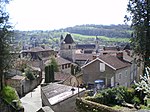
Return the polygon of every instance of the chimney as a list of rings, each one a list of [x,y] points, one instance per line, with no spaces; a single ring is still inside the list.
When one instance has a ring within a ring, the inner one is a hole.
[[[116,52],[116,57],[122,60],[123,58],[123,52],[118,52],[117,54]]]

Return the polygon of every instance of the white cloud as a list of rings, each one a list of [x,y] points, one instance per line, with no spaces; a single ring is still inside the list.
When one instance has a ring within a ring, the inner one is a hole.
[[[47,30],[54,29],[71,26],[82,24],[122,24],[124,19],[125,11],[126,13],[127,0],[13,0],[8,7],[8,9],[10,13],[11,20],[15,25],[16,23],[16,29],[25,30],[39,30],[37,29],[43,30]]]

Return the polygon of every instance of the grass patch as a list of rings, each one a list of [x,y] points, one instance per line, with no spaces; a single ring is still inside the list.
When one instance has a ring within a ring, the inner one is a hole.
[[[9,86],[5,86],[1,92],[1,94],[2,98],[6,100],[7,102],[11,104],[13,100],[17,100],[20,101],[20,100],[17,94],[16,93],[15,89]]]
[[[104,36],[98,36],[98,38],[99,38],[105,41],[114,42],[128,42],[131,40],[128,38],[111,38]],[[76,39],[91,39],[89,38],[93,39],[97,37],[96,36],[91,36],[78,34],[72,34],[72,36]]]
[[[116,105],[115,105],[111,107],[114,108],[112,109],[118,110],[122,109],[122,106]]]
[[[128,38],[118,38],[120,37],[116,38],[111,38],[104,36],[98,36],[98,38],[99,38],[105,41],[112,42],[128,42],[131,40]],[[96,36],[83,35],[74,33],[71,33],[72,37],[76,40],[74,41],[82,41],[86,40],[87,42],[87,39],[95,39],[96,37]],[[51,34],[53,38],[54,36],[53,40],[57,39],[56,40],[58,39],[59,40],[61,35],[63,35],[65,37],[68,32],[62,32],[64,33],[60,32],[52,32]]]
[[[150,106],[140,105],[141,109],[148,110],[150,110]]]

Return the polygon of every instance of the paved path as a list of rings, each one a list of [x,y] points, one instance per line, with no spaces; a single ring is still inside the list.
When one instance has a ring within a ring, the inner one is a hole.
[[[40,85],[31,92],[27,94],[23,97],[21,99],[22,104],[25,110],[25,112],[35,112],[41,108],[42,107],[41,94],[41,89]]]

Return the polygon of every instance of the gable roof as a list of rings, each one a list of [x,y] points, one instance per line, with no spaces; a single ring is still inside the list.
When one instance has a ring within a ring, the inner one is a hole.
[[[36,47],[26,50],[22,50],[21,53],[28,53],[33,52],[37,52],[50,51],[53,49],[47,46],[44,47]]]
[[[58,65],[69,64],[67,63],[72,63],[72,62],[59,56],[60,57],[56,57],[56,59],[58,63]]]
[[[72,63],[72,62],[59,56],[55,58],[58,64],[58,65],[69,64],[67,63]],[[51,61],[52,60],[47,60],[45,63],[46,65],[50,63]]]
[[[78,49],[95,49],[96,45],[94,44],[77,44],[76,47]]]
[[[75,54],[75,60],[82,60],[83,61],[88,59],[91,60],[93,59],[93,54],[84,54],[80,53],[82,54]]]
[[[70,44],[74,43],[74,41],[71,35],[72,34],[67,34],[64,40],[65,44]]]
[[[99,57],[95,59],[83,66],[81,67],[83,68],[98,60],[99,61],[105,64],[114,70],[116,70],[121,69],[126,67],[131,66],[131,63],[127,62],[128,61],[118,59],[116,56],[106,55],[103,55],[99,56]]]

